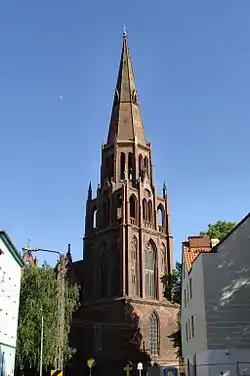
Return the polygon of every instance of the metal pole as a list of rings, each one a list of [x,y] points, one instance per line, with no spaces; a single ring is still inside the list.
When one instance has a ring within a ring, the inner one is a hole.
[[[58,343],[57,364],[57,369],[62,370],[63,370],[64,358],[63,360],[64,342],[64,331],[65,309],[65,301],[64,297],[65,293],[65,259],[64,255],[61,255],[60,258],[59,266],[58,281]]]
[[[42,314],[41,323],[41,335],[40,350],[40,376],[42,376],[43,359],[43,333],[44,327],[43,316]]]

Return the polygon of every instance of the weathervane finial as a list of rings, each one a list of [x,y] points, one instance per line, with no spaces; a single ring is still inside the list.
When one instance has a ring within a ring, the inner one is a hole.
[[[126,27],[124,24],[123,29],[123,37],[126,37],[127,35]]]

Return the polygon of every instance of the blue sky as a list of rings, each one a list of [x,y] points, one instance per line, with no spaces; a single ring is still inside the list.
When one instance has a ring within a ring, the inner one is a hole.
[[[13,0],[0,2],[0,116],[1,138],[0,156],[1,166],[1,217],[0,226],[8,231],[18,249],[27,244],[27,239],[31,237],[31,245],[64,251],[71,242],[74,260],[82,258],[82,237],[84,232],[85,202],[89,179],[96,188],[98,182],[101,144],[106,138],[122,43],[122,24],[126,25],[147,138],[153,145],[154,174],[159,193],[165,178],[168,185],[175,259],[180,258],[181,242],[207,228],[207,223],[219,220],[239,220],[249,211],[250,167],[249,141],[250,137],[250,4],[249,0],[195,0],[122,1],[74,0]]]

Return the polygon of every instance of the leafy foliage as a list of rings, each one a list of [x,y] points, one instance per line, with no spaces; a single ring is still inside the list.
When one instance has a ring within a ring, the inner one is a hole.
[[[181,333],[181,329],[178,329],[178,330],[169,335],[169,337],[171,340],[173,344],[173,346],[176,350],[176,353],[177,357],[181,357],[182,355],[182,344]]]
[[[235,226],[236,224],[236,222],[218,221],[214,224],[208,224],[208,230],[205,232],[200,232],[200,235],[205,236],[203,235],[208,235],[210,238],[211,239],[213,238],[221,240],[225,238],[231,231]]]
[[[40,354],[41,324],[43,315],[44,321],[43,361],[43,366],[46,369],[54,363],[56,352],[56,343],[58,335],[57,330],[58,305],[57,300],[57,277],[55,271],[48,264],[44,264],[41,268],[35,267],[28,267],[23,270],[21,282],[19,323],[17,346],[17,357],[19,365],[23,365],[24,369],[32,369],[37,370],[39,366]],[[68,339],[69,330],[73,312],[77,309],[79,295],[77,286],[71,284],[66,279],[65,284],[65,343],[64,352],[65,360],[70,358],[72,351],[69,346]]]
[[[182,264],[178,262],[176,263],[176,267],[173,271],[172,274],[165,274],[162,278],[162,282],[164,286],[164,295],[166,299],[174,303],[181,304],[181,282],[182,268]]]

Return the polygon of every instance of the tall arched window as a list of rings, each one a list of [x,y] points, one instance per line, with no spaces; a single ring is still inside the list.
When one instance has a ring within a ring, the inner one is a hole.
[[[164,209],[162,205],[161,204],[157,207],[158,221],[158,225],[160,226],[164,226]]]
[[[143,158],[141,154],[139,156],[139,176],[141,177],[142,176],[143,166]]]
[[[116,204],[116,215],[117,223],[120,223],[122,220],[122,197],[118,197]]]
[[[131,152],[129,152],[128,159],[128,177],[130,181],[132,181],[134,177],[134,154]]]
[[[113,178],[114,176],[114,154],[111,154],[110,159],[110,177]]]
[[[108,227],[110,224],[110,200],[111,199],[107,198],[107,215],[106,219]]]
[[[156,248],[153,242],[149,241],[147,244],[146,248],[145,257],[145,290],[146,296],[150,297],[157,298],[157,275],[156,270],[157,272],[156,263]]]
[[[138,241],[136,237],[137,236],[133,236],[131,244],[131,291],[132,295],[139,295],[139,279],[138,260]]]
[[[125,153],[121,153],[120,158],[120,178],[121,180],[125,178],[125,164],[126,160]]]
[[[146,222],[147,218],[147,202],[145,198],[144,198],[142,202],[143,216],[143,220],[145,220]]]
[[[149,172],[148,169],[148,159],[145,155],[144,160],[144,168],[148,175]]]
[[[105,198],[102,204],[102,227],[106,227],[107,223],[107,202]]]
[[[105,197],[104,197],[102,205],[102,224],[103,228],[105,228],[109,226],[110,218],[110,199]]]
[[[107,253],[106,244],[103,244],[101,248],[100,267],[100,297],[103,298],[107,297],[108,293],[108,280],[107,261]]]
[[[92,214],[93,215],[92,220],[92,227],[95,229],[97,226],[97,210],[95,207]]]
[[[148,202],[148,220],[151,224],[153,221],[153,215],[152,202],[150,199]]]
[[[153,356],[159,355],[159,326],[158,319],[155,312],[153,312],[150,317],[149,320],[149,345],[150,355]]]
[[[109,157],[106,157],[105,160],[105,177],[111,178],[110,177],[110,161]]]
[[[131,195],[129,200],[130,206],[130,217],[136,219],[136,209],[137,201],[135,196],[133,195]]]
[[[160,253],[161,257],[161,273],[163,276],[166,272],[166,248],[164,244],[162,242],[161,247]]]

